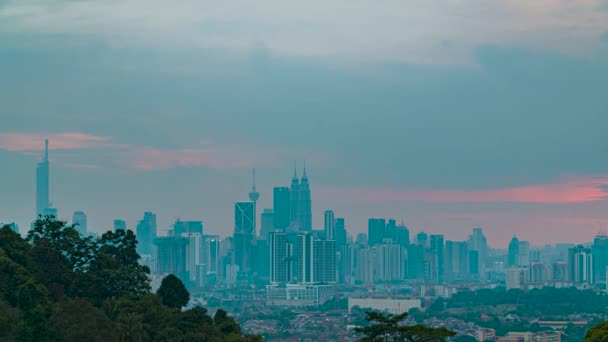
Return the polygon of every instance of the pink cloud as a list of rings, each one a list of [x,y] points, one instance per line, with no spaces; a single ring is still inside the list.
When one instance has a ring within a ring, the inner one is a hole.
[[[608,186],[608,174],[599,177],[567,179],[561,182],[508,188],[489,189],[468,191],[469,190],[425,190],[403,191],[387,189],[356,189],[352,190],[340,189],[331,189],[325,190],[327,195],[344,199],[353,199],[357,201],[367,201],[380,202],[403,201],[440,202],[457,202],[472,203],[495,202],[551,203],[578,203],[602,200],[608,198],[608,193],[603,187]]]
[[[32,151],[43,150],[44,146],[44,139],[50,139],[49,149],[56,150],[77,149],[101,147],[115,147],[116,145],[111,143],[109,137],[105,137],[76,132],[69,132],[67,133],[52,133],[48,134],[26,133],[0,133],[0,149],[4,149],[10,151]]]

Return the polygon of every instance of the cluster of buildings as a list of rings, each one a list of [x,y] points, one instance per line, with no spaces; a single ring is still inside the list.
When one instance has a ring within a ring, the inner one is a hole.
[[[315,230],[312,223],[312,206],[310,181],[305,166],[301,178],[295,170],[290,185],[273,187],[272,207],[258,211],[257,205],[260,195],[256,189],[254,169],[252,187],[247,200],[234,203],[234,227],[230,236],[207,234],[202,221],[176,221],[165,236],[158,235],[156,215],[146,211],[134,228],[138,241],[138,252],[154,276],[160,277],[169,273],[175,274],[191,289],[210,287],[231,288],[252,287],[265,290],[267,303],[281,305],[310,305],[319,304],[334,296],[336,287],[414,285],[422,296],[448,296],[464,288],[471,288],[478,284],[505,284],[508,289],[528,289],[546,286],[564,287],[574,286],[585,288],[606,283],[608,264],[608,236],[598,235],[590,245],[562,244],[537,248],[514,237],[506,250],[490,249],[482,228],[474,228],[469,236],[461,241],[445,239],[444,235],[420,232],[412,236],[407,226],[392,219],[369,218],[367,232],[353,236],[348,233],[345,220],[329,209],[324,212],[323,227]],[[36,165],[36,216],[57,216],[57,209],[52,206],[49,197],[49,174],[48,141],[45,141],[44,159]],[[73,214],[72,221],[81,234],[87,234],[87,216],[82,210]],[[114,230],[130,228],[124,220],[115,219]],[[16,224],[10,224],[15,231],[19,230]]]

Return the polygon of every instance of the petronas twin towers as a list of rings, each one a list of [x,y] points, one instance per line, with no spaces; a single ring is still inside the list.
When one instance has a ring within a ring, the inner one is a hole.
[[[311,231],[312,229],[311,191],[305,166],[304,168],[302,178],[298,179],[296,170],[294,168],[294,174],[291,185],[290,191],[291,199],[290,197],[291,220],[291,230],[306,231]]]

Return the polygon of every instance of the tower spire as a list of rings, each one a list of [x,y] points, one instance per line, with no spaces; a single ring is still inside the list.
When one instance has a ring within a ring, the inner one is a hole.
[[[297,163],[298,162],[294,161],[294,168],[293,179],[296,180],[298,179],[297,174]]]
[[[47,162],[48,162],[48,143],[49,145],[48,139],[45,139],[45,146],[44,161]]]
[[[308,178],[307,173],[306,167],[306,163],[304,160],[303,167],[303,179],[304,179]]]
[[[256,172],[254,167],[253,170],[253,184],[252,188],[255,193],[256,190]]]
[[[249,197],[251,201],[255,202],[259,199],[260,195],[256,190],[255,173],[255,167],[252,171],[253,179],[253,183],[251,192],[249,193]]]

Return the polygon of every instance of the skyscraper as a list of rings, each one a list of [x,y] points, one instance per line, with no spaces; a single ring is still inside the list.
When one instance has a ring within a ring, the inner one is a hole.
[[[440,283],[443,282],[444,270],[444,235],[430,235],[430,246],[434,257],[433,264],[433,273],[431,278],[435,281]]]
[[[478,251],[478,270],[481,278],[485,278],[485,266],[487,258],[487,241],[485,236],[484,236],[482,228],[477,227],[473,229],[473,233],[469,236],[468,243],[468,249],[471,251]]]
[[[170,273],[175,275],[184,282],[188,282],[189,276],[186,268],[187,266],[187,248],[189,244],[189,239],[181,237],[170,236],[154,238],[154,243],[156,246],[156,273],[161,274]]]
[[[312,221],[311,198],[310,186],[306,168],[304,168],[303,175],[300,181],[297,177],[297,173],[294,168],[294,176],[293,176],[290,190],[291,200],[290,199],[291,223],[300,231],[304,231],[308,232],[312,230]]]
[[[288,187],[275,187],[273,190],[273,208],[274,214],[273,225],[275,230],[286,231],[291,222],[292,213],[291,206],[292,202],[290,190]]]
[[[336,247],[335,240],[325,240],[315,239],[313,235],[309,233],[300,233],[297,237],[297,241],[298,245],[297,250],[298,254],[298,281],[301,283],[311,284],[316,283],[336,283]]]
[[[255,169],[253,169],[253,180],[252,189],[250,193],[249,194],[249,198],[253,203],[253,232],[254,236],[256,233],[257,223],[256,225],[257,217],[257,200],[258,200],[260,196],[259,192],[257,192],[256,187]]]
[[[153,242],[157,235],[157,230],[156,215],[151,212],[145,212],[143,218],[138,223],[136,227],[136,234],[138,242],[137,250],[140,255],[153,255]]]
[[[303,175],[301,179],[300,185],[299,192],[300,203],[298,209],[298,221],[300,224],[300,230],[307,231],[312,231],[312,220],[311,199],[311,195],[309,182],[307,174],[306,167],[304,167]]]
[[[274,219],[275,213],[274,215],[273,209],[264,209],[261,215],[261,222],[260,227],[259,236],[264,239],[268,239],[269,234],[274,230]]]
[[[593,284],[595,280],[594,267],[594,260],[591,248],[586,248],[582,246],[579,246],[569,249],[569,258],[570,280],[578,284]]]
[[[235,215],[234,238],[235,246],[234,250],[235,254],[235,259],[233,263],[239,266],[241,272],[249,272],[251,268],[252,246],[254,238],[254,202],[237,202],[235,205]]]
[[[324,214],[324,223],[325,239],[328,240],[336,240],[336,223],[334,213],[332,210],[327,210]]]
[[[338,250],[342,246],[346,245],[347,241],[347,233],[345,225],[345,219],[343,218],[337,218],[335,222],[336,222],[335,227],[335,237]]]
[[[287,283],[293,280],[293,265],[292,261],[294,256],[293,249],[293,244],[289,241],[285,232],[271,232],[269,241],[270,247],[270,284],[276,284]]]
[[[385,219],[375,218],[370,218],[368,221],[368,245],[371,247],[381,243],[385,237],[386,222]]]
[[[114,222],[114,231],[121,230],[126,230],[127,228],[126,222],[124,220],[120,219],[115,219]]]
[[[519,264],[519,242],[518,237],[514,236],[509,244],[508,249],[508,256],[507,265],[510,267],[518,266]]]
[[[73,215],[72,222],[75,226],[75,229],[84,237],[87,233],[87,218],[86,214],[82,211],[75,211]]]
[[[48,147],[48,138],[45,142],[45,148],[44,157],[43,161],[37,164],[36,175],[36,217],[44,216],[44,211],[50,206],[49,191],[49,170]]]

